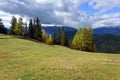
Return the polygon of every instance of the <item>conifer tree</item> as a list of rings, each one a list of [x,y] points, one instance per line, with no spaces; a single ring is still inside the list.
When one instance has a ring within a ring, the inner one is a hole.
[[[81,28],[79,29],[78,30],[75,35],[73,39],[71,44],[71,48],[81,50],[82,44],[81,37],[82,39],[82,29]]]
[[[46,44],[53,45],[53,36],[51,34],[47,39]]]
[[[94,42],[93,39],[94,39],[93,35],[93,31],[91,27],[88,27],[88,50],[92,52],[95,52],[96,51],[96,47],[94,43],[92,42]]]
[[[60,44],[64,46],[68,46],[68,41],[66,33],[64,29],[64,27],[62,27],[61,36]]]
[[[93,32],[91,27],[88,27],[88,43],[87,41],[89,48],[88,46],[89,51],[91,51],[93,47]]]
[[[93,43],[93,36],[92,29],[90,26],[87,30],[87,28],[83,28],[82,30],[82,28],[78,30],[73,39],[71,44],[71,48],[85,51],[96,51],[96,48],[94,44]]]
[[[57,41],[56,30],[57,28],[55,24],[54,28],[54,32],[53,35],[54,41],[53,39],[55,45],[56,43],[57,45]]]
[[[42,37],[41,26],[40,22],[37,16],[35,23],[35,32],[34,36],[35,38],[36,39],[40,41],[42,40]]]
[[[24,30],[24,37],[28,37],[28,30],[27,23],[23,24],[25,25]]]
[[[34,34],[35,32],[34,27],[32,21],[32,19],[30,19],[29,25],[28,34],[30,38],[34,38]]]
[[[58,32],[56,40],[56,44],[60,44],[61,39],[61,35],[60,26],[58,29]]]
[[[0,19],[0,33],[8,34],[7,33],[7,27],[6,29],[3,23],[1,17]]]
[[[18,23],[17,22],[14,29],[14,33],[20,36],[24,35],[23,34],[23,29],[24,31],[23,26],[22,18],[19,18]]]
[[[9,32],[9,34],[14,35],[15,35],[15,34],[14,30],[17,23],[17,21],[16,17],[13,16],[11,20],[11,26]]]
[[[88,39],[88,33],[86,28],[83,28],[82,33],[82,37],[81,35],[82,39],[81,37],[82,46],[81,44],[81,50],[86,51],[88,51],[88,47],[87,43]]]

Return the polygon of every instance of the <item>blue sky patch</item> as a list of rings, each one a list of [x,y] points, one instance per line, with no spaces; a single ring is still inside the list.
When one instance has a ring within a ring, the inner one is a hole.
[[[80,6],[80,10],[81,10],[89,14],[93,14],[99,11],[100,10],[96,10],[94,9],[90,6],[89,5],[87,2],[85,3]]]

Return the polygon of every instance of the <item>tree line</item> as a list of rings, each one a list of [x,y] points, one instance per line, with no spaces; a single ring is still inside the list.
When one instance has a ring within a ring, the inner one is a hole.
[[[7,34],[7,27],[6,29],[3,23],[1,17],[0,19],[0,33],[5,34]]]
[[[93,42],[93,32],[91,27],[86,28],[82,28],[78,29],[78,30],[75,35],[71,41],[69,40],[68,39],[67,34],[66,36],[66,32],[64,28],[65,27],[59,28],[58,27],[58,31],[57,35],[56,33],[48,35],[47,35],[45,30],[43,30],[40,22],[39,18],[37,17],[33,19],[30,19],[29,24],[28,26],[27,23],[23,23],[23,19],[21,18],[20,17],[17,21],[17,18],[13,16],[11,20],[11,26],[8,32],[8,34],[13,35],[21,36],[25,38],[34,39],[47,44],[51,45],[55,44],[69,47],[73,49],[75,49],[85,51],[89,51],[93,52],[96,51],[96,48]]]

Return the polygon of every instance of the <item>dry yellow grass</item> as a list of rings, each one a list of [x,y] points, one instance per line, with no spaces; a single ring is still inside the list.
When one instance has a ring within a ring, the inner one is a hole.
[[[34,42],[27,40],[19,39],[14,37],[2,35],[0,35],[0,80],[120,80],[120,55],[118,54],[112,54],[94,53],[84,52],[80,51],[72,50],[68,48],[54,45],[55,46],[51,46],[36,42]]]

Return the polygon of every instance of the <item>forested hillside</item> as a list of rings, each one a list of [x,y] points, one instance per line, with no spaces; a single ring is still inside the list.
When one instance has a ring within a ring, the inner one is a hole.
[[[111,53],[120,53],[120,35],[112,35],[108,34],[105,34],[101,35],[94,35],[94,41],[96,45],[97,49],[98,52],[102,52]]]

